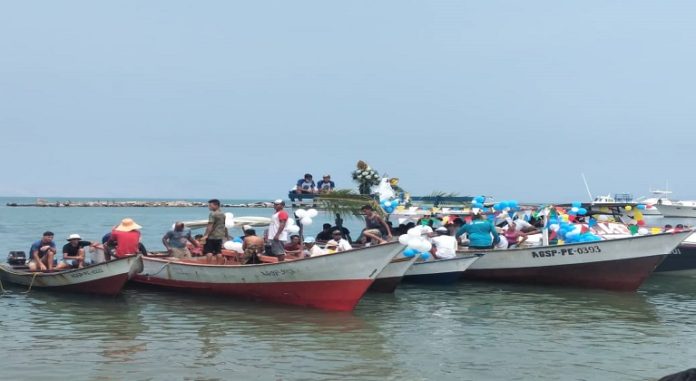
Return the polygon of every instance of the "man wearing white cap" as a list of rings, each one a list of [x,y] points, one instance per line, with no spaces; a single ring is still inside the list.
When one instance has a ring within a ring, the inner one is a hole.
[[[431,238],[434,247],[433,256],[437,259],[448,259],[456,257],[457,243],[455,236],[449,236],[449,231],[446,227],[442,226],[435,229],[436,236]]]
[[[71,234],[67,239],[68,243],[63,246],[63,261],[58,264],[58,268],[65,268],[69,267],[74,268],[80,268],[84,267],[85,255],[84,247],[95,246],[92,242],[82,240],[79,234]]]
[[[285,230],[286,224],[289,218],[289,214],[284,209],[285,203],[281,198],[273,202],[275,212],[272,216],[268,231],[268,238],[271,248],[272,255],[282,257],[278,259],[284,258],[285,251],[284,246],[288,238],[288,234]]]

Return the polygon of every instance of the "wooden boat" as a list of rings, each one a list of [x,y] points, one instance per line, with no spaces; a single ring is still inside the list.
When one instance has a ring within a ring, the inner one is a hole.
[[[371,291],[389,293],[394,292],[397,287],[401,282],[405,274],[413,264],[417,260],[418,256],[406,257],[401,256],[393,259],[379,274],[368,290]]]
[[[137,283],[184,291],[223,295],[331,310],[347,311],[353,309],[378,275],[392,259],[406,248],[397,242],[393,242],[338,253],[289,261],[246,265],[211,265],[192,260],[174,260],[170,258],[143,258],[144,271],[132,278]]]
[[[450,259],[438,259],[414,263],[408,270],[404,276],[403,282],[431,283],[444,284],[453,283],[459,280],[468,268],[479,259],[480,255],[468,255],[464,254]]]
[[[463,274],[463,278],[470,279],[552,285],[625,291],[635,291],[648,277],[663,260],[670,253],[692,232],[667,233],[611,239],[601,241],[551,246],[529,247],[516,249],[471,251],[466,252],[486,254],[477,261]]]
[[[0,264],[0,279],[5,282],[26,286],[31,289],[46,289],[82,293],[104,295],[115,295],[119,293],[131,275],[142,270],[143,263],[140,255],[136,255],[92,265],[79,269],[70,269],[62,271],[46,272],[30,272],[26,266],[14,266],[7,264]]]

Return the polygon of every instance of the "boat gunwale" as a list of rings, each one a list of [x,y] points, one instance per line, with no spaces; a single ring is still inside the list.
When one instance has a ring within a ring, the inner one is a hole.
[[[121,258],[118,258],[114,260],[97,263],[82,267],[83,268],[73,268],[60,271],[47,272],[37,271],[26,271],[13,269],[10,264],[0,264],[0,270],[10,274],[21,276],[42,277],[49,277],[69,274],[74,272],[83,271],[87,269],[91,269],[102,266],[106,267],[110,264],[121,261],[126,261],[134,257],[143,256],[140,254],[132,255]]]

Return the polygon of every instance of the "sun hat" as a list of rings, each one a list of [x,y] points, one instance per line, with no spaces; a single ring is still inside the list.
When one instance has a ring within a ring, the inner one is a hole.
[[[338,242],[332,239],[333,240],[330,240],[326,243],[326,247],[336,247],[338,246]]]
[[[124,218],[119,225],[113,230],[125,232],[136,230],[143,228],[139,225],[131,218]]]
[[[310,236],[309,237],[305,237],[304,239],[304,243],[315,243],[315,238]]]
[[[82,239],[79,234],[70,234],[67,239],[67,241],[72,241],[70,240],[76,239],[80,240]]]

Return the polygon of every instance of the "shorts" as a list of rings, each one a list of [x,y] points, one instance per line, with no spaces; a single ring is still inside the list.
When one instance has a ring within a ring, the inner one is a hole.
[[[379,237],[383,237],[383,233],[378,229],[375,228],[371,229],[367,229],[363,231],[363,234],[366,233],[378,236]]]
[[[175,258],[190,258],[192,257],[190,252],[188,248],[185,247],[181,248],[176,248],[172,247],[171,250],[171,256]]]
[[[244,251],[244,254],[241,262],[244,264],[253,264],[260,263],[258,256],[259,254],[263,254],[263,248],[261,248],[254,246],[249,246],[251,247],[247,247]]]
[[[69,259],[64,259],[63,262],[67,265],[72,268],[76,268],[79,266],[79,262],[77,260]]]
[[[204,246],[203,251],[204,254],[212,253],[215,254],[221,254],[222,252],[222,239],[214,239],[208,238]]]
[[[285,245],[285,241],[275,240],[271,240],[271,255],[276,256],[284,255],[285,251],[284,247]]]

